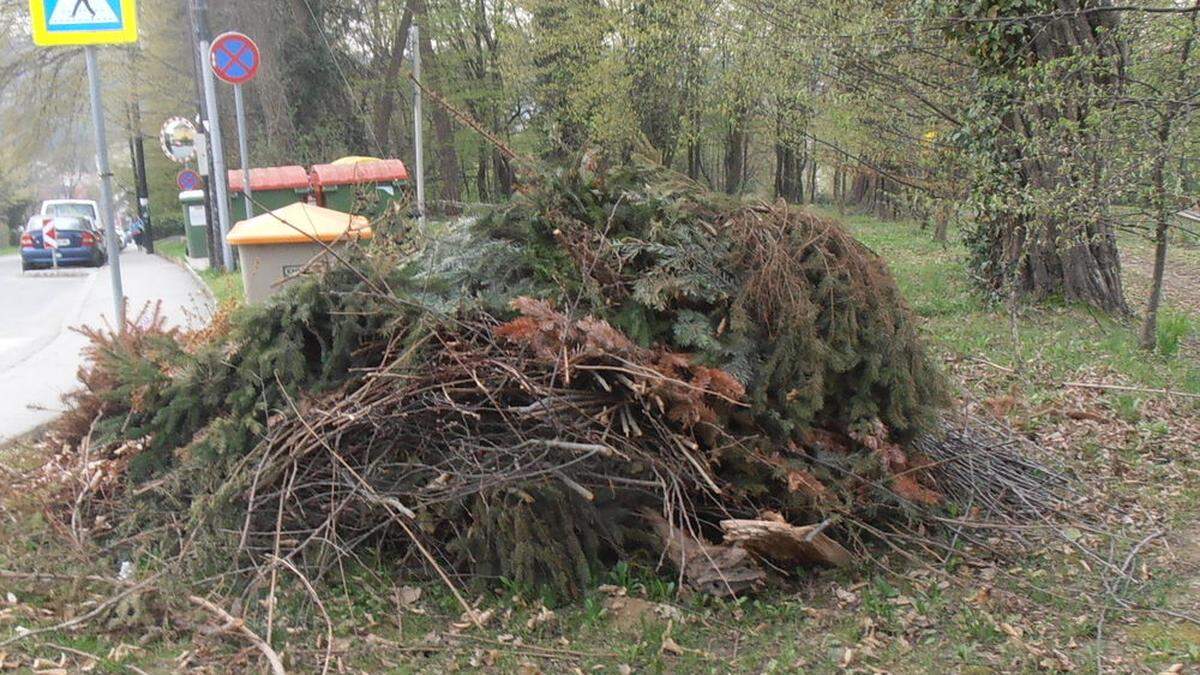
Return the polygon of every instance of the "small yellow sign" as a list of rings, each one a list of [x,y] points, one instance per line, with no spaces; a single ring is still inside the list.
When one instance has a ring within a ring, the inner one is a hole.
[[[136,42],[138,37],[136,0],[30,0],[33,38],[37,46],[69,46],[115,44]]]

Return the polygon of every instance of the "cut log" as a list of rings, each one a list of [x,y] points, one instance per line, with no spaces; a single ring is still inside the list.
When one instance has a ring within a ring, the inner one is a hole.
[[[751,552],[785,568],[803,565],[814,565],[818,564],[841,567],[849,566],[853,561],[853,556],[848,550],[822,532],[822,525],[795,526],[778,520],[731,520],[723,520],[720,525],[725,533],[725,543],[738,545]]]
[[[742,546],[719,545],[710,543],[672,525],[659,514],[645,510],[644,514],[662,540],[666,556],[681,573],[683,582],[688,588],[714,596],[731,597],[753,590],[765,582],[766,574],[754,556]]]

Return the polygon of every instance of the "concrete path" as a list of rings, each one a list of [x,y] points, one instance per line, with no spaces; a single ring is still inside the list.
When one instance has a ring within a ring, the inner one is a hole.
[[[27,432],[55,418],[62,410],[61,396],[78,387],[76,375],[82,361],[81,351],[88,341],[70,328],[80,326],[113,326],[113,306],[109,268],[93,269],[68,268],[54,272],[21,273],[19,256],[0,256],[0,443]],[[187,327],[200,325],[212,313],[211,301],[195,277],[168,260],[129,249],[121,257],[124,289],[131,318],[147,304],[162,301],[162,310],[172,325]]]

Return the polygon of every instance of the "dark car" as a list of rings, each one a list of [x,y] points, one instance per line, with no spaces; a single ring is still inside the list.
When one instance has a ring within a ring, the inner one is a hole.
[[[79,265],[101,267],[107,260],[103,234],[90,218],[59,216],[34,216],[29,221],[21,238],[21,250],[22,270],[54,267],[56,255],[58,266]],[[45,246],[43,233],[52,227],[55,232],[58,246],[57,250]]]

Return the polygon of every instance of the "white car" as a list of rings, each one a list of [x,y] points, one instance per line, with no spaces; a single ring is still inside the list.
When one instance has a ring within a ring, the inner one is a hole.
[[[65,199],[63,200],[47,200],[42,203],[40,215],[55,217],[82,217],[91,219],[95,223],[102,226],[102,222],[98,203],[93,200],[83,200]]]

